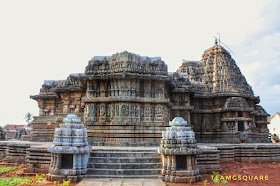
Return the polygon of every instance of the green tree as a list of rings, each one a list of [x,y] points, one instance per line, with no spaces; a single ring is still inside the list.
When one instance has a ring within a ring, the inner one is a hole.
[[[29,124],[32,120],[32,114],[29,112],[25,114],[25,121]]]

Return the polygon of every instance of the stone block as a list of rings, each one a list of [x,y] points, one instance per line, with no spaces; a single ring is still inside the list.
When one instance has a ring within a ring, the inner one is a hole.
[[[71,174],[72,175],[81,175],[82,174],[82,170],[80,169],[76,170],[74,170],[76,171]]]
[[[76,175],[76,172],[78,171],[71,169],[61,169],[60,172],[61,175],[67,176],[71,176]]]
[[[33,164],[28,164],[27,163],[26,168],[33,168],[34,167]]]
[[[171,170],[166,170],[166,174],[169,175],[171,174]]]
[[[170,176],[169,175],[165,175],[165,182],[170,182]]]
[[[40,174],[45,174],[49,173],[49,169],[47,169],[35,168],[35,173]]]
[[[77,182],[78,182],[87,177],[87,175],[78,175],[77,178]]]
[[[66,176],[58,175],[53,175],[49,176],[51,177],[50,181],[54,182],[55,181],[60,181],[58,182],[63,183],[63,179],[66,179]]]
[[[87,173],[87,169],[81,169],[81,175],[85,175]],[[77,175],[79,175],[78,172],[77,170]]]
[[[194,176],[188,177],[177,177],[176,175],[175,179],[175,183],[188,183],[192,182],[192,183],[196,181],[196,178]]]
[[[183,171],[176,171],[176,178],[177,176],[180,177],[185,177],[194,175],[194,171],[192,170],[185,170]]]
[[[24,171],[24,173],[34,173],[35,171],[35,169],[33,168],[25,168]]]
[[[39,167],[45,169],[49,169],[50,165],[51,164],[40,164]]]
[[[70,180],[72,184],[72,182],[77,182],[78,180],[77,176],[67,176],[67,180]]]
[[[46,178],[47,180],[51,180],[51,174],[49,172],[47,175],[46,173]]]
[[[175,176],[170,176],[170,181],[168,182],[174,183],[175,181]]]

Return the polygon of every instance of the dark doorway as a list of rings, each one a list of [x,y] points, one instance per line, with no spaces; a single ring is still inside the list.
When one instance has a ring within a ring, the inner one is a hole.
[[[187,168],[187,156],[182,156],[178,155],[180,156],[176,156],[176,170],[186,170]]]
[[[61,161],[62,163],[61,168],[64,169],[72,169],[73,167],[73,155],[71,154],[62,154]]]
[[[238,121],[238,131],[244,131],[244,121]]]
[[[243,112],[239,111],[238,113],[238,117],[243,117]]]
[[[144,80],[140,80],[140,97],[144,97]]]

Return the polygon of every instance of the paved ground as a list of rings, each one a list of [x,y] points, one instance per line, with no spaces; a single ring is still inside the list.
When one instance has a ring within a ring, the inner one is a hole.
[[[108,179],[110,178],[106,179],[88,178],[84,178],[77,186],[165,186],[165,184],[162,180],[158,179]]]

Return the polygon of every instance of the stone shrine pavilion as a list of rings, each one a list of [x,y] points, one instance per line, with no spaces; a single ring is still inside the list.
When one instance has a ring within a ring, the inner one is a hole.
[[[162,134],[168,126],[169,121],[176,117],[183,117],[193,129],[197,142],[216,143],[251,143],[270,142],[267,126],[267,112],[259,105],[260,99],[253,92],[251,87],[247,82],[230,53],[221,46],[216,44],[204,52],[200,61],[184,61],[175,73],[168,72],[167,64],[158,57],[147,57],[127,52],[117,53],[110,56],[96,56],[91,59],[85,69],[85,73],[77,74],[71,74],[66,80],[52,81],[45,81],[38,95],[32,95],[31,98],[37,101],[39,106],[39,116],[35,116],[32,124],[31,141],[53,141],[55,127],[69,114],[75,114],[81,119],[87,129],[89,145],[128,146],[159,146]]]

